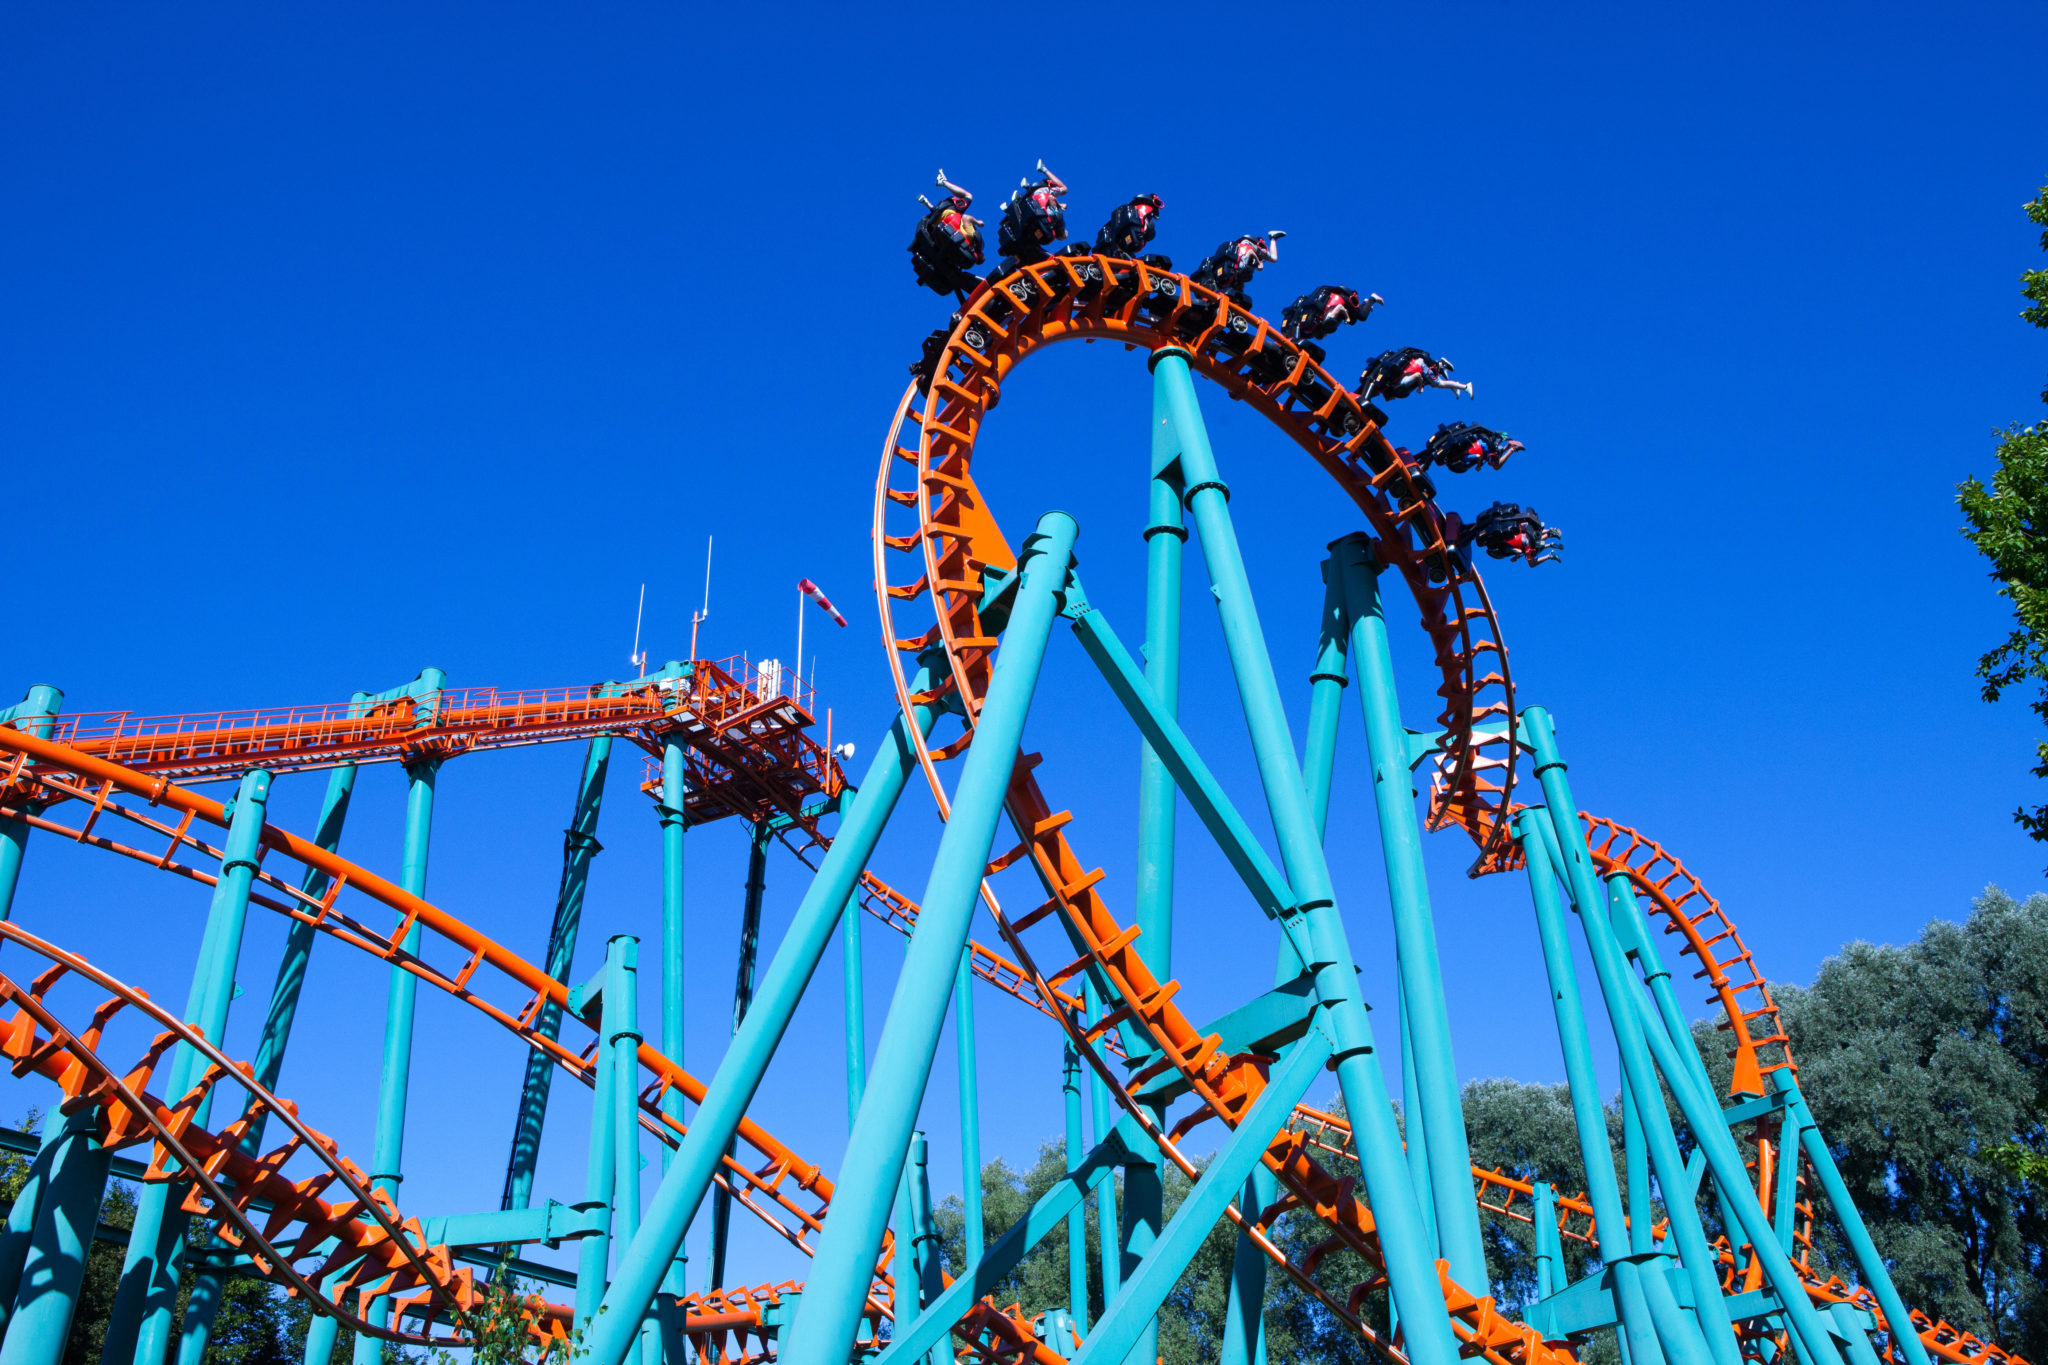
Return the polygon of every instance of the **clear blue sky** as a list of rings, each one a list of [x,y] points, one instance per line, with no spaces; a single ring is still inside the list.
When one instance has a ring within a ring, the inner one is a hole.
[[[1265,311],[1326,280],[1383,293],[1387,309],[1330,346],[1342,374],[1387,345],[1448,352],[1480,401],[1424,396],[1395,408],[1394,436],[1412,443],[1455,415],[1503,426],[1530,447],[1502,473],[1443,480],[1450,504],[1530,501],[1568,534],[1564,565],[1491,573],[1524,699],[1553,707],[1582,801],[1666,840],[1718,893],[1773,977],[1803,981],[1845,938],[1906,939],[1992,882],[2031,891],[2048,856],[2013,827],[2037,728],[2020,703],[1983,706],[1970,671],[2007,619],[1958,527],[1952,485],[1989,467],[1993,427],[2036,418],[2048,348],[2017,320],[2016,274],[2041,259],[2020,207],[2048,173],[2038,69],[2048,18],[2039,6],[1694,9],[1473,4],[1444,7],[1116,11],[896,8],[849,27],[839,9],[484,6],[8,7],[0,17],[6,327],[0,331],[0,422],[13,534],[0,690],[59,684],[71,709],[166,713],[342,698],[440,665],[454,684],[573,684],[622,673],[641,582],[654,658],[684,653],[707,533],[719,537],[707,654],[790,652],[799,574],[836,596],[854,628],[809,621],[837,731],[871,748],[890,706],[868,589],[870,491],[885,421],[920,339],[949,309],[912,285],[902,246],[937,165],[993,201],[1041,155],[1069,181],[1077,230],[1138,190],[1165,196],[1161,249],[1190,264],[1226,235],[1283,226],[1291,235],[1253,293]],[[1079,515],[1089,588],[1135,640],[1148,385],[1139,358],[1099,347],[1053,352],[1018,372],[979,465],[1009,526],[1058,504]],[[463,760],[445,772],[429,894],[539,956],[579,751],[554,748]],[[1523,889],[1461,877],[1470,851],[1447,834],[1430,845],[1462,1072],[1558,1077]],[[1323,544],[1357,523],[1291,447],[1221,400],[1208,413],[1300,725]],[[494,1205],[520,1058],[491,1025],[425,1001],[405,1207],[425,1214]],[[182,999],[205,896],[46,838],[33,847],[16,914],[168,999]],[[1083,814],[1082,850],[1127,888],[1134,747],[1075,647],[1062,640],[1032,726],[1053,798]],[[315,962],[312,1009],[282,1087],[361,1161],[369,1156],[382,975],[336,948]],[[730,824],[692,836],[690,1065],[708,1073],[724,1039],[744,849]],[[1053,1037],[992,996],[983,1000],[987,1152],[1021,1162],[1058,1126]],[[1196,1014],[1226,1009],[1264,985],[1269,935],[1189,848],[1178,967]],[[837,980],[820,980],[760,1116],[828,1168],[842,1144]],[[608,931],[653,932],[658,862],[634,763],[616,767],[580,971]],[[1373,998],[1392,998],[1368,796],[1352,765],[1339,780],[1332,852]],[[1228,779],[1250,778],[1200,591],[1189,595],[1189,717]],[[368,773],[344,852],[395,867],[400,779]],[[935,822],[913,793],[876,867],[916,895]],[[582,1100],[560,1090],[541,1189],[579,1198]],[[244,1051],[282,931],[252,928],[235,1040]],[[948,1061],[928,1097],[941,1189],[958,1188]],[[1429,721],[1420,634],[1397,634],[1411,725]],[[877,1029],[900,946],[870,931],[871,1024]],[[322,781],[280,782],[278,818],[305,829]],[[794,866],[771,870],[771,942],[802,890]],[[747,1233],[738,1276],[801,1273]]]

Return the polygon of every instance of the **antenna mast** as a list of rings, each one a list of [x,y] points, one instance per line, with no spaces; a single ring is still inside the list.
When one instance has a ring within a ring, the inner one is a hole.
[[[633,645],[629,657],[629,665],[639,667],[639,676],[645,678],[646,653],[640,649],[641,628],[644,616],[645,582],[640,586]]]
[[[691,621],[692,629],[690,653],[691,663],[697,660],[698,630],[702,622],[709,618],[709,589],[713,544],[713,537],[707,534],[707,548],[702,609],[692,615]]]

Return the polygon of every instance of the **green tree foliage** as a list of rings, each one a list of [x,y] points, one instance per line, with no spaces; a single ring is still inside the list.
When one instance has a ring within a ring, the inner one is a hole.
[[[2048,421],[2026,426],[2010,426],[1998,434],[1997,465],[1989,487],[1973,476],[1958,486],[1957,499],[1967,523],[1963,533],[1988,561],[2000,595],[2010,600],[2017,625],[2006,640],[1979,658],[1977,669],[1985,701],[1996,702],[2008,688],[2029,682],[2042,684],[2031,709],[2048,722]],[[2029,302],[2021,317],[2036,327],[2048,328],[2048,270],[2028,270],[2021,276],[2022,292]],[[2034,839],[2048,842],[2048,803],[2015,811],[2015,819]],[[2043,230],[2041,244],[2048,251],[2048,185],[2024,209]],[[2048,778],[2048,741],[2037,742],[2034,776]]]
[[[1806,1097],[1882,1254],[1893,1264],[1895,1280],[1909,1303],[2032,1359],[2048,1358],[2048,1189],[2026,1178],[2048,1144],[2048,895],[2034,894],[2021,903],[1993,887],[1980,897],[1964,924],[1935,920],[1908,946],[1849,945],[1823,964],[1812,986],[1775,988]],[[1825,1217],[1821,1254],[1846,1275],[1851,1264]]]

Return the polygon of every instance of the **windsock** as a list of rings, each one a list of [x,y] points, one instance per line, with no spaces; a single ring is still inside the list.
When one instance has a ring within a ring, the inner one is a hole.
[[[820,607],[841,627],[846,627],[849,623],[820,589],[809,578],[801,578],[799,585],[800,592]]]

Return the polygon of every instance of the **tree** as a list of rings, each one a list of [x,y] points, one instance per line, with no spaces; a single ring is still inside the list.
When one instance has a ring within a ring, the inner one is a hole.
[[[1996,702],[2008,688],[2030,681],[2043,684],[2030,709],[2048,722],[2048,421],[2026,426],[2010,426],[1999,433],[1996,470],[1988,488],[1974,476],[1958,486],[1957,499],[1968,524],[1962,532],[1991,563],[1999,594],[2011,601],[2017,625],[2006,640],[1980,657],[1977,668],[1985,701]],[[2029,302],[2021,317],[2036,327],[2048,329],[2048,270],[2028,270],[2021,275],[2022,293]],[[2048,803],[2015,811],[2015,820],[2036,840],[2048,842]],[[2041,244],[2048,251],[2048,185],[2024,209],[2043,230]],[[2037,742],[2034,776],[2048,778],[2048,741]]]
[[[1936,920],[1905,947],[1852,943],[1823,963],[1811,987],[1774,987],[1800,1073],[1801,1087],[1875,1241],[1908,1303],[2032,1359],[2048,1358],[2048,1191],[2029,1183],[2012,1154],[2037,1158],[2048,1146],[2048,895],[2034,894],[2022,903],[1991,887],[1962,924]],[[1823,1216],[1819,1252],[1830,1267],[1853,1276],[1853,1264]]]

